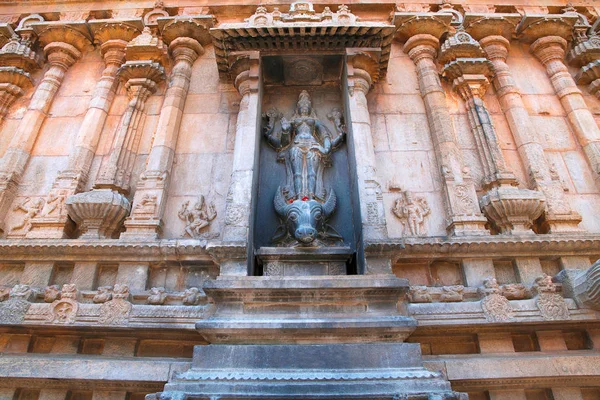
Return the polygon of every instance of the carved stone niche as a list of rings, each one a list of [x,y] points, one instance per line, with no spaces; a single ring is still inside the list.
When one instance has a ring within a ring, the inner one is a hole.
[[[346,142],[347,132],[344,116],[344,96],[341,89],[343,57],[339,55],[291,55],[262,57],[263,84],[261,134],[254,232],[254,247],[258,266],[256,270],[266,276],[344,275],[355,268],[349,265],[353,259],[354,248],[353,199],[350,194],[352,185]]]

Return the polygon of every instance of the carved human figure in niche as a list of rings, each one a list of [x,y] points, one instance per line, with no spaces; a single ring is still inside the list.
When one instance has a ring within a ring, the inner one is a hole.
[[[338,135],[333,136],[329,129],[317,118],[308,92],[304,89],[300,94],[294,115],[288,121],[277,109],[271,109],[263,116],[266,120],[264,127],[264,135],[270,145],[278,151],[278,160],[286,164],[286,185],[278,187],[274,200],[275,211],[283,220],[273,239],[274,242],[289,245],[296,243],[303,246],[319,244],[319,240],[340,240],[341,236],[326,222],[336,208],[336,196],[332,189],[327,190],[324,186],[323,179],[324,168],[332,165],[330,155],[342,142],[345,135],[343,129],[342,112],[334,108],[329,117],[333,122]]]
[[[22,231],[27,232],[31,229],[31,220],[35,217],[41,212],[44,205],[44,201],[41,197],[33,201],[28,197],[21,203],[14,207],[13,211],[21,211],[25,213],[22,220],[20,224],[15,225],[11,227],[11,232],[22,230]]]
[[[424,234],[424,227],[425,217],[430,214],[430,209],[425,199],[421,197],[414,196],[410,191],[405,191],[403,195],[396,201],[392,211],[399,219],[401,219],[404,226],[405,234],[409,232],[411,236],[420,236]]]
[[[183,220],[186,224],[185,230],[185,234],[192,238],[202,237],[201,231],[205,228],[216,218],[217,214],[214,204],[212,202],[207,206],[204,196],[200,195],[196,203],[191,210],[189,207],[189,201],[184,202],[178,214],[179,218]]]

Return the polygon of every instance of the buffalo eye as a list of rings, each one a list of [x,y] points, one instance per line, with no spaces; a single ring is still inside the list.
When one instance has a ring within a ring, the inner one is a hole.
[[[320,220],[322,218],[322,214],[321,213],[317,213],[315,216],[315,217],[316,220]]]
[[[297,214],[293,213],[291,215],[290,213],[289,219],[293,221],[296,221],[297,219]]]

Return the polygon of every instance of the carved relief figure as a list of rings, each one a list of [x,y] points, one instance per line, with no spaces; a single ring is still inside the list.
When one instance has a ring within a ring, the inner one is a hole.
[[[335,138],[325,125],[317,119],[309,94],[305,90],[300,93],[294,115],[289,121],[274,108],[265,114],[266,123],[264,127],[264,134],[269,144],[279,152],[278,161],[285,163],[287,178],[286,185],[279,187],[274,198],[274,208],[283,221],[272,241],[286,244],[313,245],[318,244],[318,240],[340,240],[341,236],[326,222],[336,208],[336,197],[333,189],[326,189],[323,182],[324,167],[331,166],[331,154],[342,142],[344,135],[341,111],[334,109],[330,115],[337,132]]]
[[[217,214],[214,204],[212,202],[207,206],[204,196],[200,195],[196,203],[191,210],[189,207],[189,201],[183,203],[178,215],[186,224],[184,237],[186,235],[192,238],[196,238],[200,237],[205,238],[210,238],[207,234],[202,234],[202,230],[210,225],[211,222],[216,218]]]
[[[39,214],[42,210],[44,206],[44,201],[41,197],[33,201],[29,196],[21,203],[14,207],[13,211],[21,211],[25,213],[21,223],[16,225],[12,226],[10,232],[20,231],[27,232],[31,229],[31,220]]]
[[[425,234],[425,230],[424,225],[425,221],[425,217],[429,215],[431,211],[424,197],[414,196],[410,191],[405,191],[400,198],[396,200],[394,207],[393,206],[392,211],[402,222],[405,235],[410,234],[410,236],[421,236]]]

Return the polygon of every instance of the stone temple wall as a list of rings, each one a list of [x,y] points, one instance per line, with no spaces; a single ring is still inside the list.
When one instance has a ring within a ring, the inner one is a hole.
[[[600,6],[590,2],[512,0],[496,6],[483,1],[390,3],[239,2],[35,0],[21,3],[0,0],[0,395],[0,399],[146,399],[357,398],[363,399],[600,400]],[[300,229],[289,211],[293,206],[313,206],[321,215]],[[308,151],[298,138],[303,128],[310,130],[310,147]],[[300,106],[308,98],[316,113],[301,115]],[[281,354],[295,354],[293,362],[279,364]],[[323,354],[316,365],[301,355]],[[358,373],[349,364],[366,355]],[[289,144],[281,145],[287,129],[293,135]],[[311,170],[318,182],[311,188]]]

